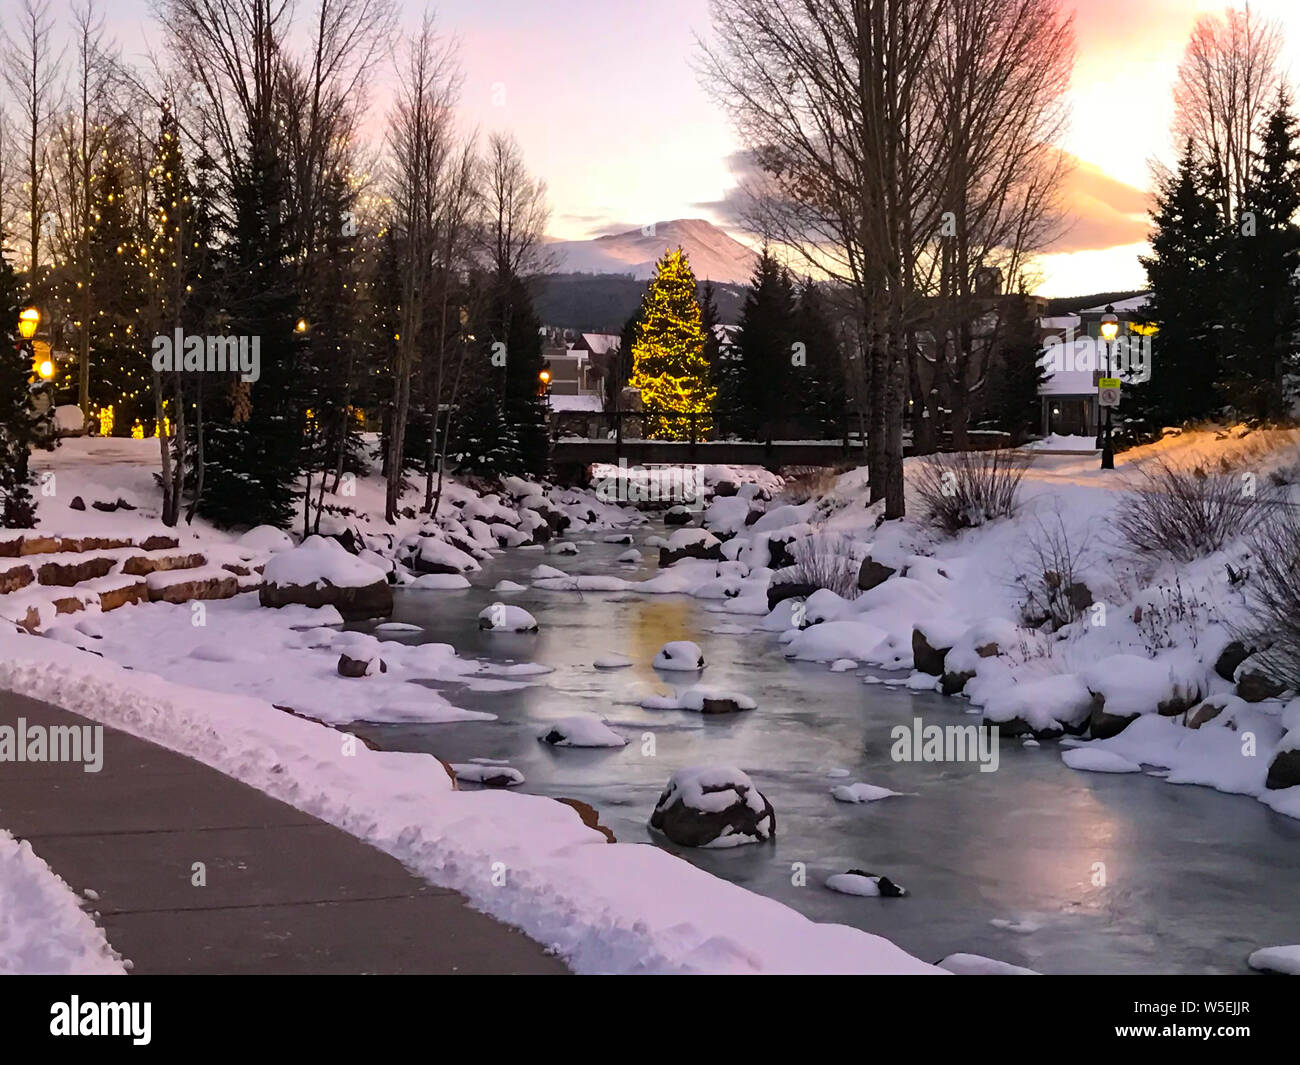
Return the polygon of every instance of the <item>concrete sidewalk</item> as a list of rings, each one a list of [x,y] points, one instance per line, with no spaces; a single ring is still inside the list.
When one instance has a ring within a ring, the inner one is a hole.
[[[35,852],[76,891],[94,890],[98,921],[111,945],[134,964],[135,973],[565,973],[565,966],[525,936],[468,907],[460,894],[432,886],[408,872],[398,861],[339,830],[184,756],[105,726],[102,770],[87,774],[81,764],[0,762],[0,826],[29,841]],[[86,725],[94,722],[50,705],[0,690],[0,725]],[[203,863],[207,886],[193,886],[194,863]]]

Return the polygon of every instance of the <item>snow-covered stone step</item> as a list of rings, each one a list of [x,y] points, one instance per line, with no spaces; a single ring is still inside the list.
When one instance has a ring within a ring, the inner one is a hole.
[[[142,538],[64,535],[47,533],[28,532],[16,535],[8,533],[0,536],[0,559],[24,557],[34,555],[81,553],[92,551],[104,551],[134,547],[143,551],[174,550],[179,547],[179,541],[176,537],[164,534],[151,534]]]
[[[241,578],[220,566],[213,565],[190,569],[158,571],[149,574],[145,579],[148,585],[149,600],[173,603],[182,603],[194,600],[211,600],[232,598],[241,591],[240,583]]]

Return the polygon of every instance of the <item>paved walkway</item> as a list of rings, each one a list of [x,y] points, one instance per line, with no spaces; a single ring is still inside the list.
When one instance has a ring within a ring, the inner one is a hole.
[[[29,842],[37,854],[76,891],[94,890],[100,923],[109,942],[142,973],[564,973],[564,965],[526,937],[469,908],[460,894],[432,886],[407,871],[398,861],[347,834],[182,755],[105,726],[103,769],[86,773],[81,764],[0,762],[0,826]],[[30,725],[86,725],[86,718],[0,690],[0,725],[14,725],[20,716]],[[206,887],[191,884],[196,861],[206,866]]]

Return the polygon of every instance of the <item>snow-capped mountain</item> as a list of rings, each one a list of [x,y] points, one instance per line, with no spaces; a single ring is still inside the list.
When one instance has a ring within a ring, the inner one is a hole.
[[[681,246],[686,253],[697,279],[746,284],[751,277],[756,259],[754,252],[718,227],[703,219],[677,219],[619,233],[581,241],[556,241],[550,245],[557,271],[602,274],[630,274],[639,279],[646,279],[652,275],[656,261],[668,250]]]

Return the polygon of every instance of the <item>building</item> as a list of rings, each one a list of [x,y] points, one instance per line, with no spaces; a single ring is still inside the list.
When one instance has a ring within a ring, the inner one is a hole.
[[[548,405],[551,412],[551,430],[553,436],[574,435],[592,438],[605,435],[608,429],[607,420],[602,415],[606,407],[606,379],[618,355],[620,339],[617,335],[586,333],[562,344],[552,341],[542,349],[550,375]]]
[[[1100,324],[1104,314],[1113,313],[1119,321],[1120,337],[1138,340],[1148,337],[1154,330],[1143,323],[1143,310],[1150,293],[1143,293],[1108,306],[1088,308],[1074,314],[1040,318],[1040,331],[1045,346],[1041,359],[1048,376],[1039,388],[1042,406],[1042,435],[1096,437],[1099,428],[1098,381],[1109,374],[1121,376],[1119,363],[1114,360],[1107,366],[1109,352],[1100,339]]]

